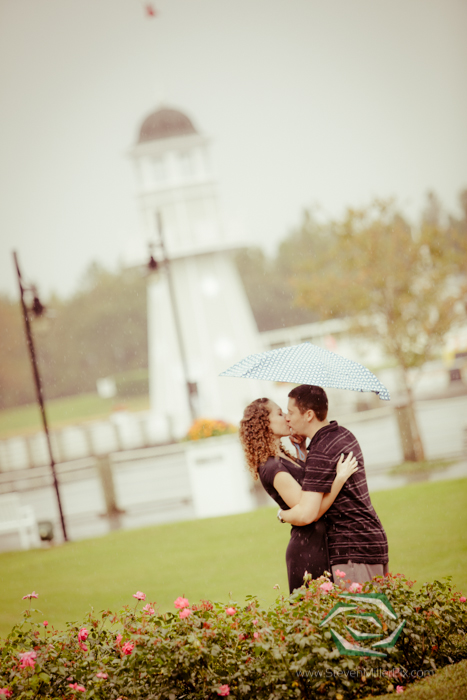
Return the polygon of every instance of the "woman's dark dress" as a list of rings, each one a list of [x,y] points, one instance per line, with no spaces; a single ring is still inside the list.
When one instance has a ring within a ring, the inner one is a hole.
[[[330,571],[327,547],[326,528],[322,518],[318,521],[305,526],[292,526],[290,540],[286,552],[286,561],[290,593],[295,589],[303,585],[303,578],[306,570],[315,579],[322,575],[326,570]],[[304,469],[283,458],[275,457],[270,457],[267,462],[259,467],[258,473],[262,484],[267,492],[283,510],[288,510],[289,506],[285,503],[273,485],[274,479],[278,472],[288,472],[301,486],[304,475]]]

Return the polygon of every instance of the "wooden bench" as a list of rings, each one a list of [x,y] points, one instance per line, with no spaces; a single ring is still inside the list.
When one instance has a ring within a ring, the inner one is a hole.
[[[18,494],[14,493],[0,495],[0,535],[5,533],[18,532],[22,549],[26,549],[40,546],[40,539],[38,527],[34,512],[31,506],[21,506]]]

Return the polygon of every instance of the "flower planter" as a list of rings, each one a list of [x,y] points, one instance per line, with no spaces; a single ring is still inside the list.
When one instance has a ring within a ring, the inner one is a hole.
[[[252,510],[256,507],[252,490],[252,481],[245,465],[242,449],[237,434],[210,438],[186,443],[186,456],[196,517],[212,517],[244,512]]]

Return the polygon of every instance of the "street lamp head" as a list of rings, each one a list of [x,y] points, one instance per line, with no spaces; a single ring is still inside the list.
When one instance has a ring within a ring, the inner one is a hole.
[[[46,309],[39,299],[36,293],[34,296],[31,310],[35,317],[39,317],[45,314]]]
[[[156,273],[160,266],[159,262],[155,258],[153,253],[154,251],[154,244],[153,240],[148,242],[149,256],[149,260],[147,264],[147,269],[149,273]]]
[[[157,271],[159,267],[159,263],[155,260],[154,256],[151,253],[149,260],[147,264],[148,270],[151,272],[155,272]]]

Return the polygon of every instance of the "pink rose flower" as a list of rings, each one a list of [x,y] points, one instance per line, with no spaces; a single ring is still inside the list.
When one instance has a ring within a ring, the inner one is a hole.
[[[6,698],[7,698],[11,697],[12,693],[12,692],[10,689],[6,688],[0,688],[0,697],[2,696]]]
[[[229,695],[230,694],[230,690],[229,685],[225,684],[223,685],[221,685],[217,691],[217,694],[220,696],[225,697]]]
[[[153,607],[148,603],[142,608],[143,612],[148,614],[149,615],[154,615],[155,613],[155,611]]]
[[[20,653],[19,655],[21,660],[21,664],[20,668],[23,668],[30,667],[34,668],[37,655],[35,651],[30,651],[28,652]]]
[[[145,600],[146,596],[143,592],[139,591],[138,591],[132,596],[138,600],[143,601]]]
[[[257,618],[256,620],[255,618],[252,623],[255,627],[256,626],[258,622]]]
[[[236,611],[236,609],[232,607],[228,607],[226,610],[226,614],[231,616],[235,615]]]
[[[108,674],[104,672],[98,672],[96,675],[97,678],[104,679],[108,679]]]
[[[182,609],[179,614],[179,618],[182,619],[186,618],[190,616],[192,612],[189,608],[186,607]]]
[[[123,643],[122,650],[123,654],[128,655],[130,655],[132,652],[135,646],[135,644],[129,641],[124,644]]]
[[[116,644],[119,645],[120,645],[121,641],[122,641],[123,637],[121,634],[117,634],[116,639]]]
[[[396,687],[396,693],[400,693],[399,694],[404,692],[404,687],[399,685],[397,686]]]
[[[80,642],[84,642],[87,638],[89,634],[89,631],[85,628],[81,628],[78,633],[78,639]]]
[[[330,592],[333,588],[334,586],[332,582],[328,581],[322,583],[319,587],[322,591],[326,593]]]
[[[349,591],[353,593],[361,593],[362,589],[362,585],[360,583],[356,582],[355,582],[351,584],[349,588]]]
[[[78,643],[80,647],[83,652],[87,652],[88,651],[88,647],[82,642],[78,642]]]
[[[47,622],[49,621],[44,620],[43,623],[44,627],[47,627],[49,623]]]
[[[81,692],[85,692],[85,690],[86,690],[84,686],[80,685],[77,683],[68,684],[71,689],[74,690]]]
[[[189,607],[189,600],[183,597],[178,597],[174,602],[174,606],[179,609],[185,608]]]
[[[336,569],[335,574],[335,576],[342,578],[344,578],[346,576],[345,572],[341,571],[338,569]]]
[[[257,639],[259,638],[259,633],[255,631],[253,635],[254,638]]]
[[[465,596],[461,596],[459,600],[459,602],[464,603],[466,602],[467,598]]]
[[[25,599],[38,598],[38,594],[34,591],[33,592],[22,597],[23,601]]]

